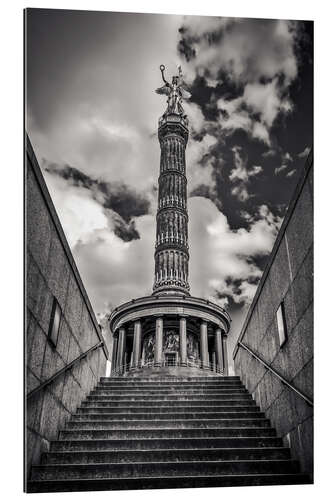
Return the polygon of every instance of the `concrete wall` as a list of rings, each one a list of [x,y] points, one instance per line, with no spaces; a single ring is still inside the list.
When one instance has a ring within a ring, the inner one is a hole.
[[[25,213],[26,247],[25,277],[26,281],[25,296],[25,389],[27,394],[62,368],[103,339],[97,322],[71,253],[30,143],[27,138],[26,171],[26,209]],[[39,462],[41,452],[47,450],[51,440],[57,438],[58,431],[75,411],[81,402],[96,385],[100,377],[105,374],[108,352],[105,345],[94,351],[44,389],[27,399],[25,411],[25,456],[26,474],[28,478],[31,465]],[[57,299],[62,311],[57,344],[54,348],[48,336],[53,297]]]
[[[239,338],[244,343],[290,382],[309,397],[313,399],[313,178],[312,153],[310,153],[277,239],[270,258],[247,316]],[[242,348],[236,346],[233,354],[236,374],[240,376],[245,385],[277,430],[279,436],[283,437],[286,445],[291,446],[293,456],[299,460],[303,471],[313,473],[313,409],[296,394],[285,386],[272,374]],[[276,312],[282,300],[284,301],[288,336],[286,343],[280,347],[276,316]]]

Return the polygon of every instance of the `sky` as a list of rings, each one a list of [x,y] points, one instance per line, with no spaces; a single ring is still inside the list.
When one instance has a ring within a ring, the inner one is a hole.
[[[183,104],[190,121],[190,135],[186,153],[188,189],[190,263],[189,278],[192,295],[209,299],[227,308],[233,319],[229,342],[231,350],[239,333],[313,140],[313,26],[312,22],[276,20],[29,9],[26,28],[26,128],[91,302],[99,320],[120,303],[152,292],[157,194],[160,152],[157,134],[158,117],[166,110],[165,98],[154,92],[162,83],[159,65],[166,65],[166,76],[170,80],[180,64],[192,97]]]

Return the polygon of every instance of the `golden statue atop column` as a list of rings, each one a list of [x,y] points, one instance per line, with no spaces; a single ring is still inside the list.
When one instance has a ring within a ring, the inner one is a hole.
[[[160,69],[164,85],[154,91],[158,94],[165,95],[168,97],[167,102],[168,106],[166,111],[163,115],[170,114],[177,114],[185,117],[184,114],[184,110],[182,106],[182,99],[189,99],[191,96],[183,79],[182,71],[180,65],[178,68],[178,75],[172,77],[172,81],[171,84],[167,81],[164,75],[165,70],[165,66],[161,64]]]

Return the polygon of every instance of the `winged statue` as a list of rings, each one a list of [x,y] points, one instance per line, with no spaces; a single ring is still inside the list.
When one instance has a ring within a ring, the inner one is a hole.
[[[167,95],[167,102],[168,106],[166,112],[163,114],[178,114],[184,117],[184,110],[182,104],[182,99],[189,99],[191,95],[183,79],[182,71],[180,65],[178,68],[178,75],[172,77],[172,81],[173,82],[169,83],[164,76],[165,66],[161,64],[160,69],[164,85],[156,90],[156,94]]]

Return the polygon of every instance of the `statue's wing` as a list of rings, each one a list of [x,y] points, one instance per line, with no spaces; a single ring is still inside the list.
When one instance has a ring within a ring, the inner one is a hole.
[[[167,95],[169,95],[170,91],[169,86],[165,85],[164,86],[157,89],[154,91],[158,94]]]
[[[183,98],[185,99],[189,99],[191,97],[191,93],[182,86],[181,87],[181,93]]]

